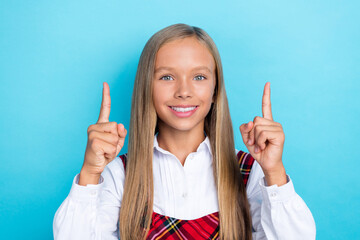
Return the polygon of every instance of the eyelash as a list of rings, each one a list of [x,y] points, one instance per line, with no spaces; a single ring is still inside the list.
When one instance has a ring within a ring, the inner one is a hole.
[[[196,77],[200,77],[199,76],[204,78],[200,80],[208,79],[203,75],[199,74],[199,75],[194,76]],[[164,77],[172,77],[169,75],[164,75],[159,79],[162,80],[163,80]]]

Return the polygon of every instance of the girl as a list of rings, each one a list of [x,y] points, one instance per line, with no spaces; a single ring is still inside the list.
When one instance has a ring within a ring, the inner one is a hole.
[[[55,214],[53,226],[55,239],[150,239],[315,239],[315,224],[311,213],[302,199],[296,194],[291,180],[285,171],[282,161],[283,144],[285,138],[281,124],[273,121],[270,100],[270,83],[265,84],[262,102],[263,117],[255,117],[253,121],[240,126],[241,135],[249,153],[236,150],[234,146],[233,131],[223,79],[222,66],[218,50],[209,35],[202,29],[183,24],[175,24],[161,30],[152,36],[146,44],[140,58],[133,91],[128,153],[117,157],[124,143],[127,132],[123,125],[109,121],[111,100],[109,86],[104,82],[101,110],[97,123],[88,127],[88,142],[81,172],[76,175],[70,192]]]

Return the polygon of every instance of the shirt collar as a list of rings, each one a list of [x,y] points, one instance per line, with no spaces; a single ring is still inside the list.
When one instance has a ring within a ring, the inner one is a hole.
[[[210,141],[207,135],[205,133],[206,137],[203,142],[201,142],[196,151],[196,152],[206,150],[211,154],[211,146]],[[158,133],[157,132],[154,136],[154,149],[155,149],[160,152],[166,154],[171,154],[170,152],[161,148],[158,144],[157,137]]]

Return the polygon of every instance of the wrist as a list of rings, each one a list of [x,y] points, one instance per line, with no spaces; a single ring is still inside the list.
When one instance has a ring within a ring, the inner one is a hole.
[[[267,185],[267,186],[271,186],[275,184],[279,186],[281,186],[287,183],[287,180],[285,168],[283,166],[276,169],[277,170],[269,171],[264,172],[265,178]]]
[[[101,174],[96,174],[90,173],[84,169],[83,169],[80,171],[79,180],[78,184],[82,186],[86,186],[88,184],[98,184],[100,179]]]

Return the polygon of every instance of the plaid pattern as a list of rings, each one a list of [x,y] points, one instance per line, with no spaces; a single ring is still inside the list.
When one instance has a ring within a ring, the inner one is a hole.
[[[195,219],[191,220],[183,220],[159,214],[153,211],[152,216],[152,220],[147,238],[147,240],[155,240],[168,239],[172,240],[199,239],[218,239],[219,231],[219,212],[214,212],[200,218]],[[248,153],[241,151],[240,150],[237,154],[239,166],[242,178],[245,185],[246,186],[251,169],[255,159]],[[126,169],[127,153],[119,156],[123,163],[125,171]]]
[[[239,167],[240,167],[240,170],[245,187],[246,186],[252,166],[255,160],[251,155],[250,153],[244,152],[240,150],[237,154]]]
[[[217,239],[219,232],[219,213],[217,212],[212,213],[200,218],[192,220],[182,220],[171,217],[166,216],[153,212],[152,218],[152,222],[150,226],[150,230],[147,237],[148,240],[172,239],[172,240],[189,239]]]

